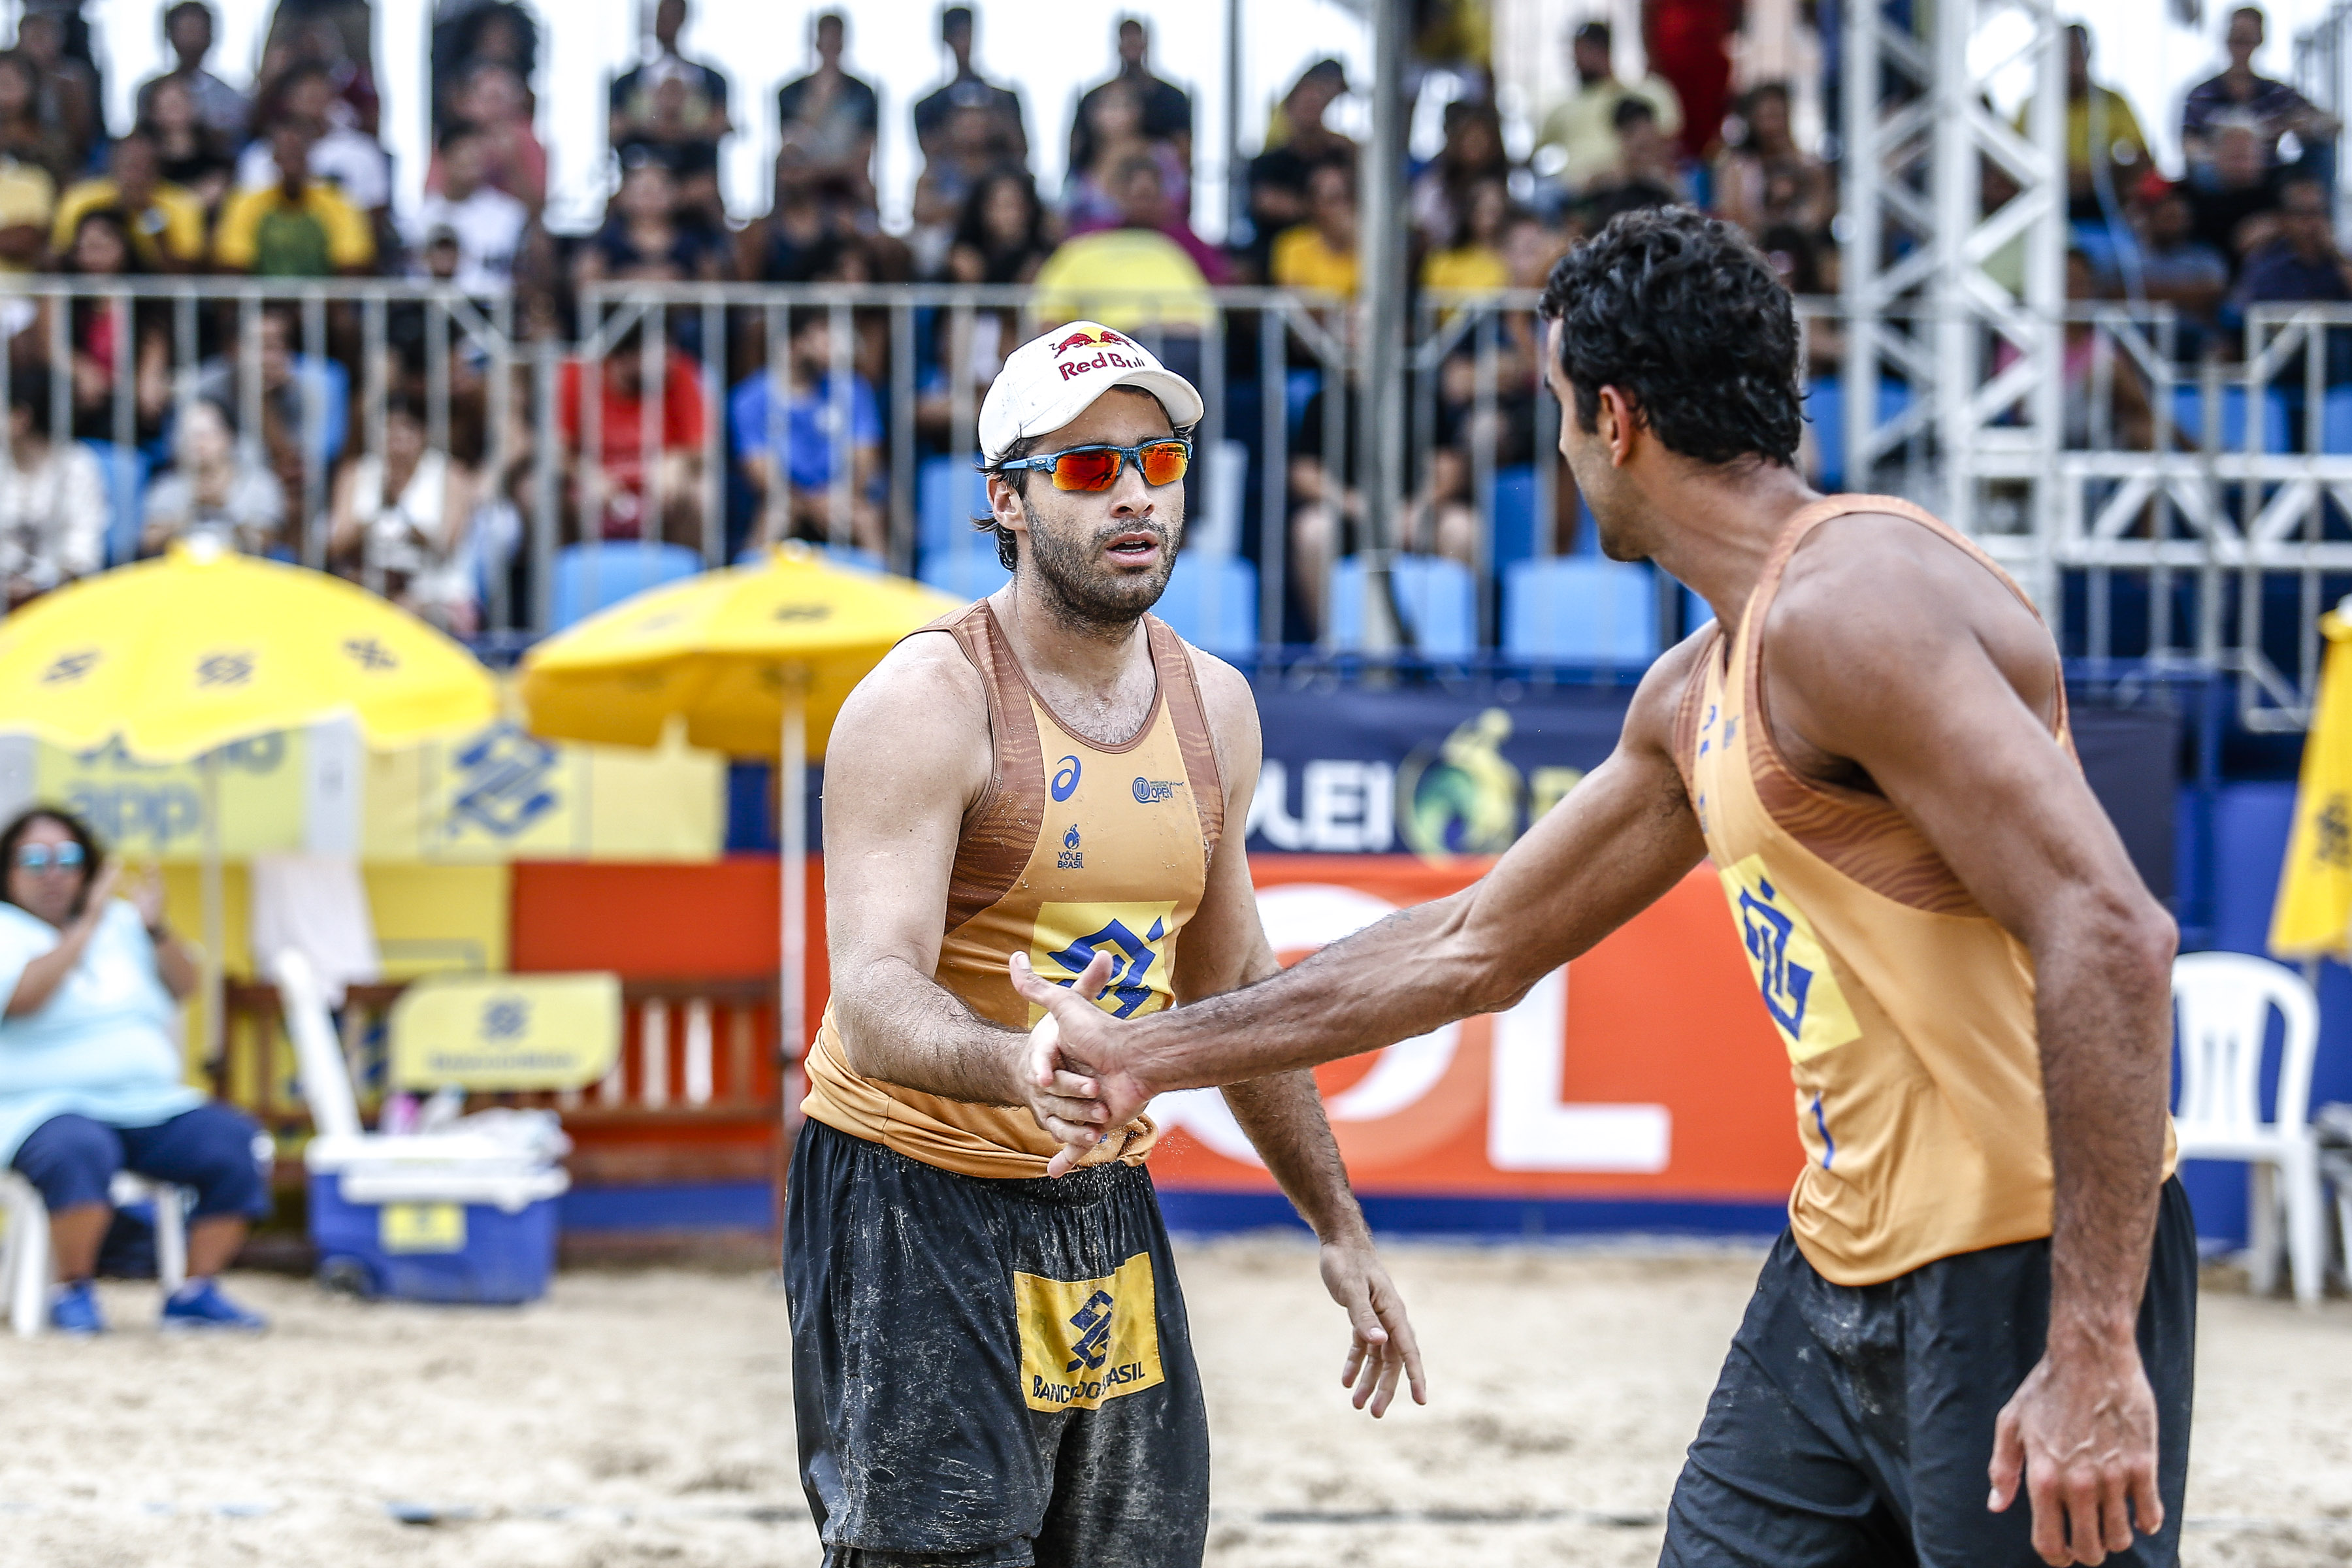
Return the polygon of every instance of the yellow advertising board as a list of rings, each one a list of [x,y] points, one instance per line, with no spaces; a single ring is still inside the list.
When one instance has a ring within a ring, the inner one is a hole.
[[[553,743],[504,721],[475,735],[367,757],[361,853],[367,861],[492,862],[523,859],[708,860],[716,857],[723,843],[725,763],[717,754],[690,749],[675,731],[664,746],[649,749]]]
[[[453,1085],[477,1093],[583,1088],[603,1079],[616,1060],[621,1037],[621,987],[616,975],[601,973],[467,976],[450,974],[430,976],[407,987],[394,1005],[390,1018],[390,1076],[394,1086],[427,1090]]]
[[[32,797],[62,805],[87,821],[109,848],[134,860],[195,860],[203,851],[205,788],[198,763],[154,764],[136,761],[115,742],[85,752],[33,742]],[[226,747],[218,754],[221,848],[225,858],[242,859],[259,853],[305,848],[310,754],[310,736],[301,731],[268,734]]]
[[[267,734],[217,753],[220,851],[230,864],[269,851],[352,856],[373,864],[496,865],[520,859],[698,861],[715,858],[724,846],[725,759],[688,746],[677,734],[651,749],[548,742],[503,720],[475,734],[394,752],[370,752],[347,725]],[[204,854],[205,782],[198,763],[163,765],[138,761],[115,743],[82,752],[22,738],[0,737],[0,817],[36,801],[62,805],[88,821],[109,848],[134,861],[196,862]]]

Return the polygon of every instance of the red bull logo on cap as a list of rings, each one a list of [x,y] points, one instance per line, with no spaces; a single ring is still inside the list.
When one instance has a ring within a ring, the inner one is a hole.
[[[1089,372],[1106,368],[1118,371],[1150,368],[1150,363],[1131,339],[1107,328],[1080,328],[1054,344],[1051,351],[1057,363],[1055,368],[1063,381],[1075,380]],[[1064,361],[1064,356],[1076,351],[1077,358]],[[1088,357],[1084,352],[1090,348],[1097,351]]]
[[[1097,328],[1077,330],[1053,345],[1052,352],[1056,359],[1071,350],[1114,344],[1134,346],[1130,340],[1111,330]]]

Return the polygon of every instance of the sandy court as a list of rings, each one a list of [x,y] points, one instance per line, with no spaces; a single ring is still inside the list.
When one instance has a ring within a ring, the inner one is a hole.
[[[816,1548],[793,1473],[783,1298],[755,1275],[656,1271],[566,1273],[547,1302],[520,1311],[445,1310],[341,1301],[291,1279],[245,1275],[234,1286],[278,1322],[262,1340],[162,1340],[152,1331],[152,1287],[107,1288],[116,1334],[97,1343],[0,1341],[0,1563],[66,1568],[421,1564],[429,1568],[813,1565]],[[1430,1351],[1433,1405],[1374,1424],[1349,1409],[1336,1384],[1343,1324],[1314,1279],[1312,1249],[1289,1240],[1246,1239],[1183,1247],[1182,1263],[1214,1428],[1216,1486],[1210,1561],[1223,1568],[1451,1568],[1654,1563],[1662,1507],[1757,1266],[1753,1251],[1397,1247],[1391,1253]],[[2205,1295],[2189,1563],[2306,1568],[2352,1562],[2352,1302],[2315,1314],[2218,1289]],[[395,1504],[440,1521],[401,1523]]]

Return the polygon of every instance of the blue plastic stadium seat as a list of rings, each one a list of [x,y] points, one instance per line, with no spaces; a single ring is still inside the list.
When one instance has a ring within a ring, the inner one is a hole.
[[[964,600],[974,600],[994,592],[1007,582],[1011,574],[999,563],[993,539],[967,530],[962,548],[949,547],[927,552],[921,559],[918,577],[927,584]]]
[[[1808,387],[1802,407],[1814,440],[1817,464],[1816,485],[1824,491],[1834,492],[1844,489],[1847,479],[1843,396],[1840,377],[1832,374],[1814,377]],[[1883,426],[1901,416],[1912,405],[1912,391],[1906,384],[1882,378],[1879,384],[1877,422]]]
[[[1499,469],[1495,473],[1492,511],[1489,526],[1488,559],[1496,570],[1533,555],[1537,498],[1535,468],[1530,465],[1519,465]]]
[[[1644,564],[1580,558],[1557,558],[1517,563],[1506,573],[1503,604],[1503,647],[1514,658],[1637,667],[1647,665],[1659,651],[1658,605],[1654,575]]]
[[[703,568],[700,553],[679,544],[636,542],[613,542],[564,547],[556,556],[552,587],[554,628],[561,629],[649,588],[695,574]]]
[[[972,519],[989,511],[984,477],[972,468],[971,457],[933,457],[921,461],[917,473],[917,542],[919,552],[926,555],[952,547],[959,534],[971,534]]]
[[[2220,437],[2221,449],[2243,451],[2246,442],[2249,402],[2244,386],[2225,384],[2221,388]],[[2262,441],[2262,451],[2273,455],[2288,451],[2291,433],[2287,401],[2283,391],[2273,387],[2264,389]],[[2201,385],[2185,384],[2175,387],[2173,416],[2177,431],[2194,445],[2204,441],[2204,405]],[[2323,407],[2323,424],[2327,411]]]
[[[1233,556],[1197,555],[1189,548],[1181,552],[1165,592],[1153,611],[1188,642],[1225,658],[1252,654],[1257,645],[1258,577],[1254,563]]]
[[[2325,394],[2322,410],[2322,430],[2321,451],[2331,454],[2352,453],[2352,386],[2330,387]]]
[[[1469,569],[1446,558],[1400,554],[1390,558],[1397,606],[1411,633],[1412,651],[1424,658],[1438,660],[1469,658],[1476,650],[1475,582]],[[1335,563],[1329,607],[1335,645],[1342,650],[1360,650],[1363,644],[1366,574],[1360,559],[1349,556]]]

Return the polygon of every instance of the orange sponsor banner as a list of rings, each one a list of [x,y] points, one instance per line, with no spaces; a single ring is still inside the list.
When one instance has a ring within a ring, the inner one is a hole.
[[[1702,867],[1623,930],[1539,984],[1508,1014],[1478,1017],[1318,1070],[1318,1079],[1353,1183],[1365,1194],[1540,1199],[1593,1197],[1779,1203],[1786,1198],[1801,1159],[1786,1053],[1761,1005],[1712,868]],[[1255,856],[1251,864],[1270,939],[1286,964],[1395,909],[1454,893],[1484,871],[1485,861],[1433,867],[1409,856]],[[1161,1097],[1153,1110],[1170,1129],[1151,1162],[1157,1182],[1167,1189],[1237,1192],[1274,1190],[1213,1089]]]
[[[1365,1194],[1507,1199],[1616,1198],[1781,1204],[1801,1161],[1786,1053],[1760,1002],[1713,868],[1704,866],[1622,930],[1536,987],[1517,1007],[1324,1068],[1318,1076],[1353,1184]],[[517,970],[611,969],[628,976],[772,975],[776,950],[776,862],[770,857],[730,857],[708,865],[515,864],[513,962]],[[1488,861],[1431,865],[1411,855],[1264,855],[1251,858],[1263,921],[1286,963],[1397,909],[1448,895],[1470,884]],[[1171,1192],[1271,1193],[1275,1189],[1213,1089],[1160,1098],[1153,1109],[1170,1131],[1150,1161],[1158,1184]],[[807,977],[812,1018],[830,991],[822,944],[813,943]],[[824,930],[822,868],[811,866],[811,929]]]

